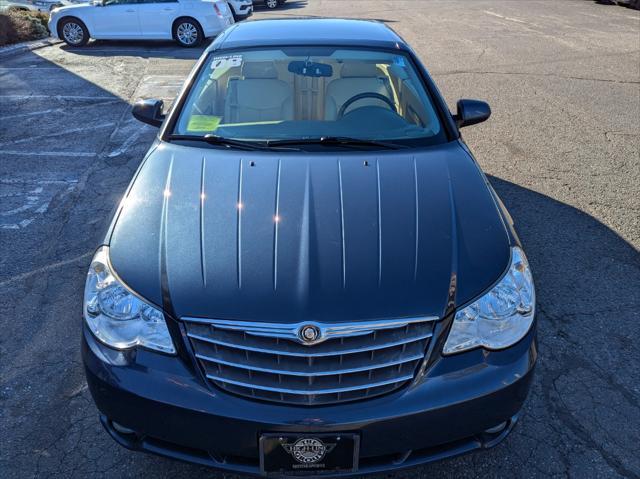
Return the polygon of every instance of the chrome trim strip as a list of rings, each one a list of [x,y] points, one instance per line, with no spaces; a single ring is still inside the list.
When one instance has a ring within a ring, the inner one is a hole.
[[[424,354],[417,354],[409,357],[380,364],[366,365],[361,367],[339,370],[331,370],[311,372],[307,372],[287,370],[279,370],[252,366],[244,364],[236,363],[218,359],[202,354],[196,353],[197,358],[205,361],[217,363],[236,368],[268,373],[281,375],[296,376],[303,376],[310,377],[348,374],[395,366],[422,359],[424,358]]]
[[[373,388],[407,381],[413,379],[413,374],[407,375],[384,381],[344,388],[338,388],[319,390],[298,389],[276,388],[255,384],[251,384],[219,377],[211,374],[206,374],[207,378],[216,381],[231,384],[249,389],[257,389],[280,393],[303,395],[316,395],[340,393]]]
[[[295,323],[273,323],[212,319],[189,317],[180,318],[187,322],[203,324],[207,324],[219,329],[238,331],[257,336],[285,339],[291,340],[308,346],[318,344],[332,338],[349,337],[370,334],[379,330],[400,328],[415,323],[437,321],[439,317],[433,316],[426,316],[422,317],[415,317],[343,323],[326,323],[310,321]],[[306,326],[315,326],[320,332],[317,340],[304,342],[301,338],[300,331]]]
[[[261,348],[223,341],[187,332],[187,336],[194,339],[210,343],[241,350],[247,350],[255,352],[286,356],[311,357],[321,357],[337,355],[350,354],[382,349],[420,341],[432,337],[432,331],[412,338],[399,341],[369,346],[365,346],[353,349],[348,349],[336,351],[301,353],[265,348]]]

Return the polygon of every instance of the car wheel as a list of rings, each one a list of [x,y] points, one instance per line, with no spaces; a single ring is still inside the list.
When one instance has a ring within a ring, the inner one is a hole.
[[[279,4],[278,0],[265,0],[265,4],[268,9],[273,9],[277,8]]]
[[[90,38],[88,30],[84,23],[80,20],[76,18],[69,18],[61,20],[58,29],[58,34],[61,39],[70,46],[74,47],[78,47],[86,45]]]
[[[174,38],[180,46],[189,48],[198,46],[202,43],[204,36],[202,29],[196,20],[189,18],[178,19],[174,24],[173,31]]]

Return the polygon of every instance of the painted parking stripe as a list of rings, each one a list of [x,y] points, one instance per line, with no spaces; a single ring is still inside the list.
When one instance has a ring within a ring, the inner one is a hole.
[[[0,99],[17,100],[40,99],[72,100],[90,101],[99,100],[111,100],[119,98],[115,96],[93,96],[71,95],[34,95],[30,94],[28,95],[0,95]]]
[[[14,140],[5,142],[0,142],[0,146],[29,142],[43,138],[48,138],[62,136],[75,133],[106,128],[115,126],[117,124],[114,122],[109,122],[96,125],[80,127],[76,128],[63,130],[53,133],[43,135],[31,136],[28,138],[22,138],[18,140]]]
[[[0,155],[27,156],[58,156],[71,157],[94,157],[99,155],[97,153],[89,152],[76,152],[54,151],[45,151],[33,152],[13,150],[0,150]]]
[[[106,105],[118,103],[122,101],[119,99],[106,99],[102,102],[98,102],[87,105],[75,105],[49,109],[30,112],[0,116],[0,121],[3,120],[18,118],[31,116],[44,115],[52,113],[62,113],[67,111],[71,108],[75,111],[81,109],[92,108],[96,106]]]

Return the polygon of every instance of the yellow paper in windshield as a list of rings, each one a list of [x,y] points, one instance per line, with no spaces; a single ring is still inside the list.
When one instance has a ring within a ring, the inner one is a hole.
[[[221,117],[209,115],[192,115],[189,120],[187,127],[187,130],[201,132],[205,131],[210,132],[215,131],[220,123]]]

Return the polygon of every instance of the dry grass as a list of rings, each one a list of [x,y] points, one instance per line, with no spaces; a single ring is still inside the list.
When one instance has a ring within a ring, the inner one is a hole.
[[[49,36],[49,31],[47,27],[48,18],[48,14],[34,11],[9,11],[0,13],[0,46],[24,41],[33,40]]]

